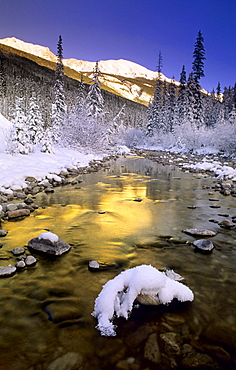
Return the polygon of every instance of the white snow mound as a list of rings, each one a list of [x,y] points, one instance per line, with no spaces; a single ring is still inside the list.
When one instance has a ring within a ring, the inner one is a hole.
[[[43,232],[45,233],[41,233],[38,237],[38,239],[44,239],[49,240],[53,243],[58,241],[59,239],[59,238],[56,234],[49,232]]]
[[[182,302],[188,301],[192,301],[194,298],[193,292],[188,287],[181,283],[170,278],[163,272],[158,271],[158,270],[150,265],[141,265],[122,272],[112,280],[110,280],[104,285],[102,290],[95,301],[94,312],[91,314],[98,319],[98,325],[95,327],[100,331],[102,336],[116,336],[115,327],[112,321],[114,316],[128,319],[128,315],[132,310],[133,304],[136,298],[140,294],[158,296],[158,300],[163,304],[168,304],[175,298]]]

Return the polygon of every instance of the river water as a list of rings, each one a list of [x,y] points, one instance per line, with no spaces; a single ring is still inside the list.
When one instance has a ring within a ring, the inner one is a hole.
[[[187,173],[174,166],[163,166],[141,157],[129,157],[111,161],[106,168],[96,173],[81,175],[83,182],[75,186],[69,185],[57,188],[53,194],[36,194],[35,203],[40,207],[26,219],[16,222],[4,222],[2,228],[8,230],[8,235],[0,240],[4,244],[0,251],[1,265],[16,264],[11,249],[24,246],[28,255],[27,242],[47,229],[73,246],[69,252],[55,259],[32,253],[38,260],[36,266],[17,273],[12,277],[0,280],[0,349],[0,370],[13,370],[128,369],[211,368],[234,369],[236,365],[235,353],[236,347],[236,317],[235,312],[236,292],[235,288],[236,278],[235,266],[236,262],[235,231],[221,228],[213,219],[220,221],[236,215],[235,197],[225,197],[218,193],[210,194],[214,179],[206,175]],[[117,336],[111,338],[101,337],[96,328],[96,319],[91,316],[95,299],[105,283],[123,270],[142,264],[150,264],[159,269],[170,268],[185,278],[184,282],[194,292],[195,298],[191,303],[174,302],[168,306],[135,306],[129,320],[117,319]],[[214,230],[218,234],[211,239],[215,246],[211,254],[196,253],[190,242],[196,239],[182,232],[185,228],[201,228]],[[106,271],[92,272],[87,269],[89,260],[110,264],[117,264],[119,268]],[[211,208],[216,204],[221,208]]]

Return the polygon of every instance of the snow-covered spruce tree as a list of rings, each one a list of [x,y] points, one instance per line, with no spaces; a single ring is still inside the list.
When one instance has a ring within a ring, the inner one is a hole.
[[[233,109],[234,104],[233,99],[233,92],[231,86],[227,87],[224,88],[223,97],[224,114],[224,118],[226,122],[230,119],[229,118],[230,113]]]
[[[52,126],[53,124],[52,137],[54,142],[58,142],[62,126],[63,126],[65,115],[65,105],[64,82],[64,74],[63,57],[62,38],[63,37],[59,36],[59,40],[57,46],[57,60],[55,73],[54,96],[54,105],[52,111]]]
[[[104,100],[102,96],[100,84],[99,77],[101,73],[99,69],[98,62],[97,60],[93,73],[92,82],[89,88],[89,90],[86,101],[87,101],[87,115],[92,118],[95,119],[102,121],[103,117],[104,109]]]
[[[86,104],[85,86],[84,84],[82,74],[79,83],[77,99],[76,115],[77,117],[78,123],[82,121],[82,123],[85,119],[87,115]]]
[[[157,68],[158,74],[157,81],[153,99],[149,106],[147,114],[147,128],[146,135],[149,136],[153,136],[154,132],[163,129],[162,110],[162,92],[163,84],[161,78],[162,60],[162,56],[161,52],[159,53],[158,64]]]
[[[179,125],[184,124],[182,123],[186,120],[187,110],[187,105],[188,101],[187,96],[186,85],[187,81],[186,76],[185,66],[183,64],[182,70],[180,76],[180,84],[177,97],[177,103],[176,101],[177,107],[177,120]]]
[[[124,142],[124,137],[127,131],[127,130],[124,125],[125,110],[126,104],[127,103],[125,103],[118,112],[109,124],[108,127],[107,134],[108,132],[107,138],[109,145],[113,146],[114,147],[118,145],[122,145]]]
[[[0,112],[4,113],[5,100],[6,94],[6,81],[3,66],[3,62],[1,58],[0,61]]]
[[[27,116],[27,125],[30,138],[30,142],[34,145],[38,144],[41,141],[44,134],[42,131],[43,131],[42,122],[42,117],[41,112],[39,106],[37,102],[36,94],[33,90],[29,103],[29,108]]]
[[[173,132],[176,124],[176,91],[174,83],[174,79],[173,77],[169,86],[169,95],[168,110],[167,123],[167,127],[169,132]]]
[[[193,129],[198,129],[201,125],[203,122],[203,114],[202,97],[201,88],[198,82],[194,77],[193,73],[190,73],[187,83],[187,91],[188,105],[187,118],[190,122],[192,126]]]
[[[201,31],[198,32],[198,33],[194,47],[193,57],[194,59],[192,65],[193,76],[197,82],[198,81],[199,81],[201,77],[203,77],[205,76],[204,71],[204,60],[206,59],[205,56],[204,39]]]
[[[215,93],[214,89],[213,89],[210,95],[205,96],[203,100],[204,119],[204,121],[205,125],[209,128],[214,128],[217,122],[216,110],[217,112],[216,106],[218,102],[215,97]]]
[[[161,104],[160,109],[160,127],[163,132],[168,132],[169,130],[168,123],[168,118],[169,102],[169,98],[168,89],[166,81],[165,80],[162,84]]]
[[[48,153],[53,153],[53,141],[52,110],[53,106],[52,101],[52,99],[50,91],[47,87],[48,86],[44,84],[43,89],[43,94],[41,95],[41,99],[43,96],[43,101],[41,101],[42,126],[42,131],[37,132],[37,139],[40,144],[41,148],[41,152]]]
[[[10,134],[10,138],[7,149],[7,152],[14,154],[20,153],[21,154],[28,154],[32,151],[32,147],[30,141],[30,137],[26,122],[27,122],[27,119],[24,108],[24,102],[23,98],[17,97],[16,100],[15,110],[15,114],[13,126]]]

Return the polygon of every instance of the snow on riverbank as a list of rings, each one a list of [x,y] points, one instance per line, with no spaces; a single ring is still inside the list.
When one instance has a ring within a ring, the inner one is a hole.
[[[20,188],[24,188],[28,185],[24,181],[27,176],[35,177],[39,181],[45,179],[48,174],[59,174],[60,172],[69,168],[75,168],[84,167],[88,165],[90,161],[97,159],[101,159],[102,155],[87,154],[75,150],[63,148],[56,148],[54,154],[43,153],[39,151],[25,155],[20,154],[14,155],[5,153],[6,140],[11,124],[7,119],[0,114],[0,191],[5,192],[6,189]],[[198,170],[211,171],[220,179],[224,177],[236,181],[236,170],[229,166],[222,164],[222,162],[206,159],[196,164],[197,159],[191,156],[191,162],[196,162],[194,163],[190,163],[190,157],[186,164],[185,162],[183,167],[198,171]],[[126,152],[128,154],[128,147],[121,147],[121,153]],[[183,156],[184,162],[189,157],[185,154],[179,154]]]
[[[85,154],[79,151],[62,148],[55,149],[55,153],[53,154],[44,153],[37,151],[28,155],[17,154],[15,155],[8,154],[4,152],[5,148],[5,141],[9,130],[11,126],[10,122],[0,114],[0,187],[9,188],[13,186],[19,186],[23,188],[27,186],[24,181],[27,176],[32,176],[39,180],[43,179],[50,173],[58,174],[63,170],[70,168],[75,168],[87,166],[91,160],[97,159],[101,159],[101,154],[99,157],[92,154]]]

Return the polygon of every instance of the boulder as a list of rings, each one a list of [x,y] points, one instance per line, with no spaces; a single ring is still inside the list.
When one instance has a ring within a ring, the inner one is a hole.
[[[0,266],[0,277],[9,277],[15,274],[16,270],[16,267],[14,267],[11,265],[6,266],[8,267]]]
[[[194,236],[215,236],[216,234],[217,233],[211,230],[203,229],[187,229],[183,230],[184,233]]]
[[[43,233],[39,235],[40,236],[32,239],[28,242],[28,247],[33,249],[34,250],[45,253],[50,255],[59,256],[65,253],[71,249],[71,246],[67,243],[61,239],[55,234],[48,232],[47,233]]]
[[[198,251],[204,253],[211,253],[214,247],[214,244],[208,239],[200,239],[193,242],[193,246],[195,247],[196,251]]]
[[[29,216],[30,212],[30,210],[26,209],[19,209],[12,211],[8,211],[7,214],[8,218],[11,219],[16,218]]]

